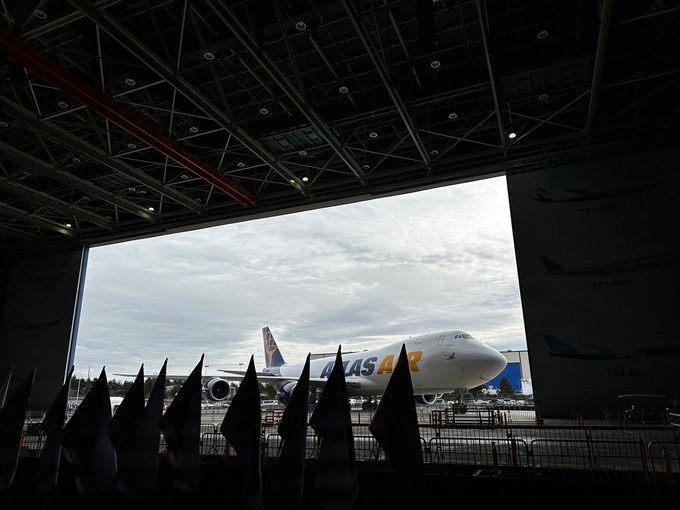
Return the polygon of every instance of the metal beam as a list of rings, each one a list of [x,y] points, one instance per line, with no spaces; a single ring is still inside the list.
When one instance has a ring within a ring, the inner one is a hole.
[[[332,130],[307,102],[276,64],[265,52],[258,48],[257,44],[248,31],[239,21],[236,15],[221,1],[219,10],[210,0],[206,2],[219,17],[222,22],[226,25],[240,43],[245,47],[249,54],[261,67],[294,104],[307,119],[311,123],[321,132],[326,141],[339,157],[361,181],[365,185],[365,177],[364,173],[347,148],[337,137]],[[224,13],[220,12],[220,8]]]
[[[29,168],[55,180],[82,191],[88,194],[136,215],[154,224],[158,223],[157,216],[146,209],[130,201],[116,196],[112,193],[104,190],[86,181],[62,171],[58,171],[48,164],[31,156],[19,151],[10,145],[0,142],[0,154],[10,160],[27,168]]]
[[[127,31],[114,19],[105,12],[87,3],[74,0],[68,1],[81,10],[95,23],[131,53],[139,59],[142,64],[162,78],[179,92],[187,99],[209,116],[219,125],[238,140],[288,182],[306,196],[306,190],[302,181],[283,165],[258,142],[239,127],[223,112],[221,108],[210,101],[179,75],[148,48]]]
[[[53,209],[65,216],[72,216],[81,220],[90,222],[110,230],[114,230],[115,223],[98,215],[85,210],[79,207],[50,196],[43,192],[37,191],[16,182],[12,182],[4,177],[0,177],[0,188],[14,194],[21,196],[30,201],[32,201]]]
[[[10,217],[12,217],[31,224],[39,228],[47,229],[62,234],[71,238],[76,238],[77,236],[76,232],[72,229],[46,219],[40,216],[28,213],[0,202],[0,212]]]
[[[32,114],[17,105],[4,101],[0,97],[0,103],[5,111],[21,122],[35,131],[44,135],[54,140],[76,152],[111,169],[127,176],[157,192],[181,204],[199,214],[203,214],[203,208],[195,200],[152,178],[142,171],[108,155],[107,153],[49,122],[38,119]]]
[[[393,103],[417,149],[423,161],[429,170],[431,166],[431,158],[422,141],[412,120],[409,115],[403,102],[393,86],[388,74],[371,43],[365,29],[359,20],[358,15],[354,7],[346,0],[341,1],[361,41]]]
[[[186,169],[202,178],[246,206],[251,207],[256,205],[256,198],[241,185],[224,177],[206,163],[149,126],[112,100],[100,94],[97,90],[81,81],[48,59],[38,51],[22,42],[12,34],[3,31],[0,35],[0,44],[8,54],[23,64],[29,71],[48,83],[54,86],[136,137],[175,161]]]

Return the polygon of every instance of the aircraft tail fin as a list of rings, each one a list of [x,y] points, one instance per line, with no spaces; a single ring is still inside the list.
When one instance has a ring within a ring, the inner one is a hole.
[[[265,356],[265,365],[267,368],[274,367],[279,367],[285,364],[284,358],[283,358],[269,327],[262,328]]]
[[[536,190],[537,200],[542,201],[554,201],[554,198],[552,196],[551,192],[541,187],[537,187]]]
[[[559,273],[564,269],[562,265],[543,255],[539,255],[540,260],[544,266],[546,271],[552,273]]]
[[[551,352],[555,354],[579,354],[579,351],[578,351],[567,344],[548,334],[544,334],[543,336]]]

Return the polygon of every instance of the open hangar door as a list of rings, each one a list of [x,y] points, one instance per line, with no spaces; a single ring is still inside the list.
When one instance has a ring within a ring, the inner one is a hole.
[[[624,395],[649,395],[656,406],[675,407],[680,397],[680,380],[677,376],[680,348],[680,241],[677,228],[680,218],[680,151],[665,150],[608,160],[507,176],[521,296],[536,406],[544,417],[594,416],[609,417],[623,412]]]

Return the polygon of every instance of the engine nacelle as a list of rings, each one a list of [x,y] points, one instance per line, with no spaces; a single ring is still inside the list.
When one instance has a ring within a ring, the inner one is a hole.
[[[284,382],[277,390],[277,395],[278,399],[281,404],[287,405],[294,390],[297,384],[297,381]]]
[[[433,405],[437,399],[442,397],[443,394],[432,394],[430,395],[415,395],[415,399],[418,404],[420,404]]]
[[[277,398],[280,403],[284,405],[288,404],[297,384],[297,381],[287,381],[282,384],[278,387],[277,394]],[[314,389],[310,387],[308,397],[308,403],[312,403],[316,402],[316,393]]]
[[[236,385],[226,380],[219,378],[212,378],[206,381],[202,389],[202,395],[206,400],[214,402],[223,401],[234,394],[236,389]]]

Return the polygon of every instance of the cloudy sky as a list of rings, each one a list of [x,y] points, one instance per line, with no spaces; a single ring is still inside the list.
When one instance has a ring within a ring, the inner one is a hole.
[[[189,374],[204,353],[204,374],[223,369],[244,369],[253,354],[257,370],[264,368],[262,327],[269,326],[287,362],[302,362],[307,353],[331,352],[369,348],[424,333],[459,328],[499,350],[527,349],[524,330],[505,177],[497,177],[393,197],[116,244],[90,248],[75,358],[76,376],[97,375],[105,365],[108,379],[124,379],[116,373],[136,374],[143,363],[146,376],[158,372],[167,357],[169,374]]]

